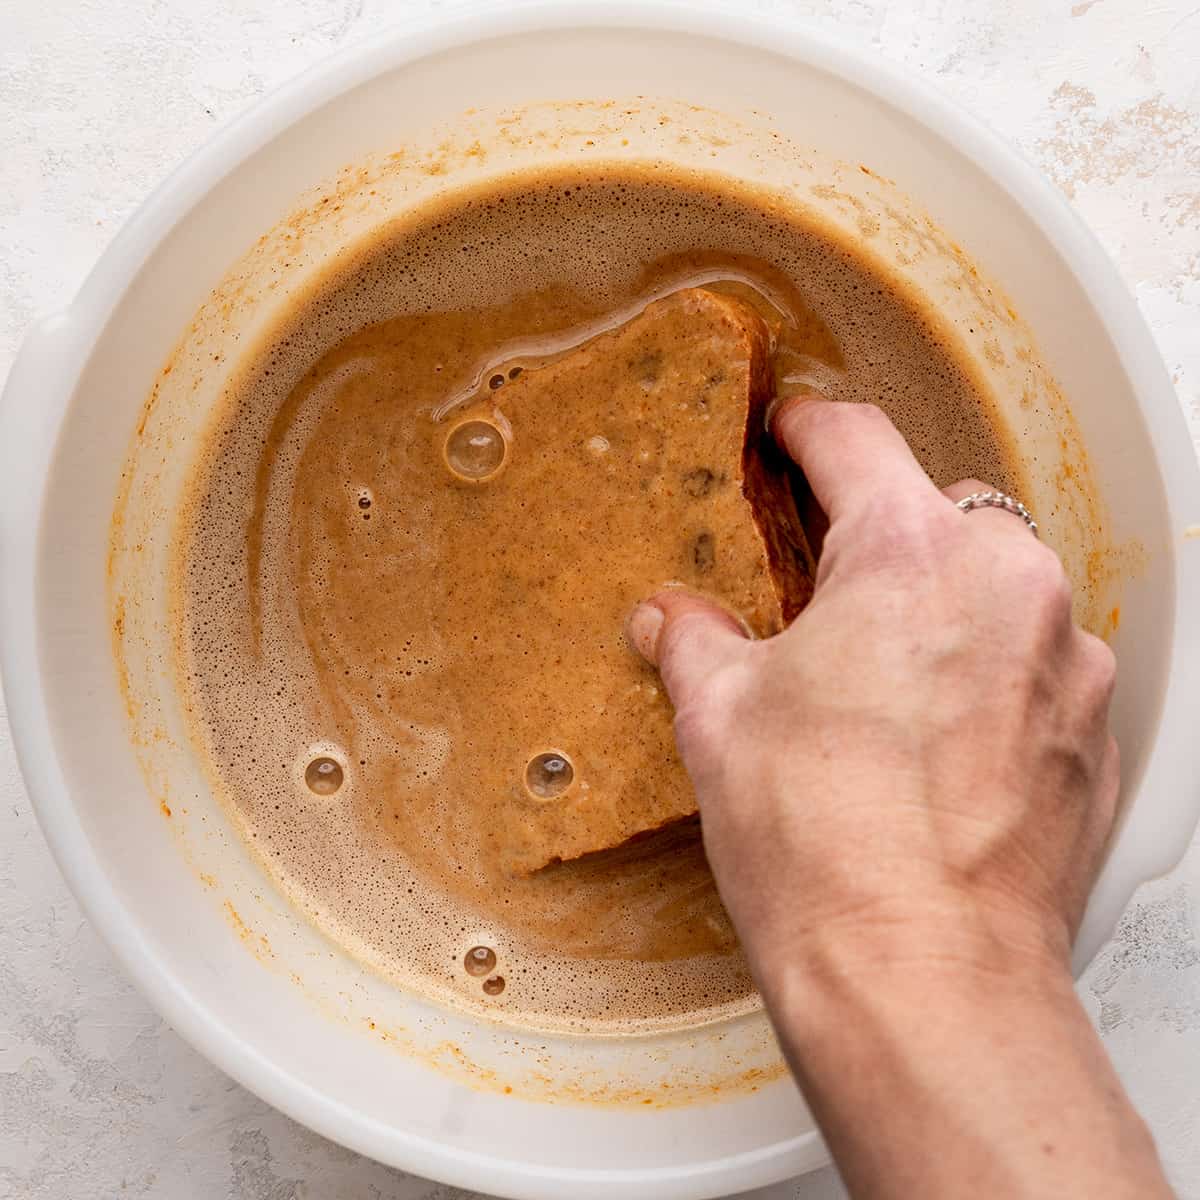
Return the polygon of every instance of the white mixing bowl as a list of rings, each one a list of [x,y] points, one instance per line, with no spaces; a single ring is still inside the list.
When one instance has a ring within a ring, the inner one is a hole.
[[[525,1035],[403,994],[339,951],[283,904],[212,798],[187,737],[171,672],[165,581],[172,513],[204,418],[238,356],[298,287],[342,248],[397,212],[452,185],[539,162],[648,157],[755,179],[851,230],[884,267],[916,280],[941,306],[945,328],[975,359],[1034,469],[1029,500],[1083,590],[1082,614],[1110,635],[1122,666],[1114,720],[1124,751],[1125,813],[1078,942],[1079,964],[1096,951],[1138,883],[1169,870],[1185,847],[1200,805],[1200,625],[1188,616],[1200,602],[1200,486],[1185,425],[1152,339],[1112,267],[1054,190],[994,138],[916,80],[862,53],[792,30],[675,8],[572,5],[442,23],[350,49],[267,99],[182,166],[127,224],[70,308],[33,329],[12,372],[2,405],[0,642],[11,721],[28,787],[49,842],[83,906],[131,974],[174,1027],[242,1084],[321,1133],[388,1163],[461,1186],[518,1197],[708,1197],[770,1183],[820,1164],[826,1155],[759,1015],[676,1034],[622,1040]]]

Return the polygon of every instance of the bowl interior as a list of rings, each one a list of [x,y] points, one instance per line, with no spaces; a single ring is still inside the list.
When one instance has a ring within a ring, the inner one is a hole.
[[[1137,389],[1076,264],[1068,262],[1031,195],[1014,194],[1011,161],[946,114],[939,103],[884,74],[866,78],[860,60],[807,40],[642,26],[581,28],[514,21],[470,42],[453,31],[380,43],[334,62],[269,101],[176,174],[120,240],[78,304],[80,327],[96,330],[63,424],[41,511],[38,642],[49,724],[65,787],[46,823],[78,825],[81,848],[105,883],[105,933],[171,1019],[225,1069],[302,1121],[372,1156],[454,1183],[514,1195],[608,1195],[707,1196],[772,1181],[821,1163],[824,1153],[761,1015],[698,1031],[627,1041],[525,1035],[430,1007],[359,968],[280,901],[212,798],[188,741],[173,684],[166,584],[171,517],[209,410],[230,370],[296,288],[377,224],[451,186],[539,163],[624,158],[663,160],[761,182],[856,232],[872,254],[937,298],[947,330],[975,358],[1030,466],[1031,505],[1083,591],[1083,616],[1112,639],[1123,663],[1115,714],[1130,810],[1107,870],[1112,898],[1132,888],[1138,817],[1171,657],[1174,563],[1164,490]]]

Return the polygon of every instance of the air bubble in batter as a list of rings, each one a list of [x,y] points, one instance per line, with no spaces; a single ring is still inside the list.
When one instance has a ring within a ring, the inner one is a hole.
[[[445,444],[445,460],[451,471],[462,478],[473,481],[485,480],[495,474],[504,463],[507,447],[504,435],[497,426],[486,420],[472,419],[460,424],[450,431]]]
[[[488,946],[478,945],[469,950],[464,957],[464,967],[468,974],[477,977],[489,975],[495,969],[497,958],[494,950]]]
[[[344,780],[344,772],[340,763],[334,758],[322,755],[314,758],[308,763],[304,773],[305,783],[314,794],[326,796],[335,794],[341,787]]]
[[[532,794],[540,799],[550,799],[558,796],[567,790],[573,781],[574,773],[570,760],[564,755],[555,751],[549,751],[536,756],[528,763],[525,776],[528,789]]]

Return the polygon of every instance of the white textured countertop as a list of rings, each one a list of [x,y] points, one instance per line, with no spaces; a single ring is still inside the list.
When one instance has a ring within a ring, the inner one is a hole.
[[[85,1200],[123,1196],[175,1200],[466,1200],[467,1194],[402,1175],[328,1143],[270,1109],[190,1051],[127,983],[67,892],[42,841],[21,784],[0,705],[0,1199]],[[67,303],[120,224],[163,175],[225,121],[270,88],[338,46],[413,15],[476,6],[471,0],[291,0],[0,0],[0,379],[32,317]],[[1114,256],[1157,337],[1195,435],[1200,436],[1200,8],[1189,0],[738,0],[737,9],[776,13],[831,29],[913,66],[1013,141],[1064,190]],[[1172,876],[1144,889],[1081,986],[1133,1100],[1148,1118],[1182,1200],[1200,1198],[1200,847]],[[845,1195],[830,1171],[771,1192],[771,1196],[824,1200]]]

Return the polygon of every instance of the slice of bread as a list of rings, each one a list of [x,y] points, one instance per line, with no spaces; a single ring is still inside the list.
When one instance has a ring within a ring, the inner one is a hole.
[[[814,566],[797,512],[788,467],[765,428],[772,387],[769,330],[753,308],[739,299],[701,289],[685,289],[653,303],[631,322],[542,367],[527,370],[496,397],[496,413],[511,423],[514,449],[504,483],[528,493],[531,537],[536,537],[538,519],[551,525],[556,563],[565,556],[594,564],[590,584],[604,595],[586,595],[587,621],[614,625],[589,631],[607,652],[588,656],[579,646],[584,595],[559,587],[552,598],[538,593],[539,621],[553,620],[563,631],[561,663],[573,665],[575,707],[558,692],[543,691],[543,747],[560,752],[573,766],[573,782],[560,794],[546,799],[519,785],[508,798],[499,852],[507,869],[518,876],[615,846],[696,813],[694,795],[671,742],[670,709],[654,675],[628,647],[612,648],[620,633],[620,618],[636,600],[671,581],[705,592],[737,614],[757,637],[770,636],[784,628],[811,597]],[[553,481],[566,462],[586,473],[579,514],[556,508]],[[537,710],[525,713],[520,725],[537,727]]]

